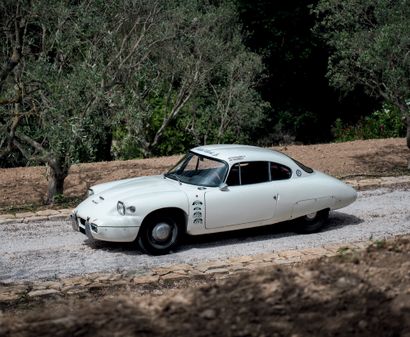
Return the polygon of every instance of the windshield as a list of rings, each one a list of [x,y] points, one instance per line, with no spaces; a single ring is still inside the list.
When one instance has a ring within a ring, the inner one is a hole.
[[[227,164],[221,161],[198,155],[190,151],[178,164],[167,173],[164,175],[167,177],[185,183],[196,185],[213,187],[217,187],[223,182],[227,172],[228,166]]]

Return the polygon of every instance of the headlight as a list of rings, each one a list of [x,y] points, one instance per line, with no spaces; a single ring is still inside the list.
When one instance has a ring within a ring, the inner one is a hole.
[[[88,197],[94,195],[94,191],[90,188],[89,190],[88,188],[87,194],[88,192]]]
[[[125,215],[126,209],[124,203],[120,201],[118,201],[117,204],[117,210],[120,215]]]

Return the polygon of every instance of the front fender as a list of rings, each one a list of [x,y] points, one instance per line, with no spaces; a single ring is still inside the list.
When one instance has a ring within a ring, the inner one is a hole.
[[[185,214],[189,215],[189,202],[186,194],[181,191],[166,191],[168,192],[156,193],[132,199],[126,199],[124,202],[126,207],[133,206],[136,208],[135,215],[141,218],[141,223],[145,218],[146,216],[155,211],[160,209],[169,208],[177,208],[183,210]]]

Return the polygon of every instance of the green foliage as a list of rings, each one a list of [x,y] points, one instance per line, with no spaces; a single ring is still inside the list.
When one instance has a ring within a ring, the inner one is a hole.
[[[261,66],[260,57],[244,49],[235,8],[231,1],[173,0],[165,2],[147,0],[106,2],[98,0],[87,2],[73,2],[44,0],[33,2],[8,0],[0,5],[0,9],[7,14],[0,19],[2,28],[0,58],[1,64],[7,64],[13,51],[23,44],[24,50],[15,66],[8,69],[0,83],[1,95],[5,103],[0,104],[0,150],[15,161],[20,159],[13,154],[19,150],[29,163],[46,163],[63,177],[72,163],[103,159],[102,151],[109,152],[113,138],[117,158],[125,158],[182,152],[188,147],[208,140],[213,142],[246,140],[246,135],[263,117],[265,105],[254,88]],[[14,97],[18,97],[18,104],[11,103]]]
[[[410,47],[410,6],[408,1],[374,0],[320,0],[314,11],[319,20],[316,30],[327,42],[331,49],[331,54],[329,59],[328,74],[331,84],[344,90],[349,91],[360,85],[364,86],[370,94],[381,97],[388,103],[395,105],[404,115],[409,113],[408,101],[410,97],[410,58],[408,54]]]
[[[261,123],[266,111],[266,106],[255,89],[258,76],[262,68],[260,57],[246,50],[243,44],[235,9],[229,1],[216,3],[192,0],[183,3],[170,1],[166,5],[167,12],[162,19],[162,26],[167,28],[156,33],[163,37],[159,48],[152,49],[145,61],[140,63],[140,72],[132,74],[132,79],[123,90],[120,100],[114,102],[122,107],[116,118],[124,133],[119,133],[115,139],[119,157],[126,158],[138,154],[144,156],[169,154],[183,152],[186,148],[203,143],[234,142],[246,141],[253,127]],[[121,152],[126,149],[126,154]]]
[[[332,129],[336,141],[340,142],[357,140],[362,139],[371,139],[395,137],[403,137],[406,133],[406,127],[401,113],[396,107],[389,105],[385,105],[382,109],[375,112],[369,116],[363,117],[354,125],[349,125],[345,123],[340,119],[337,119]]]

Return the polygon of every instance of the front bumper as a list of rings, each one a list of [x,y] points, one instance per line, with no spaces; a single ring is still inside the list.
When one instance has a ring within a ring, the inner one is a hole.
[[[139,230],[140,226],[108,226],[100,225],[101,221],[95,220],[91,223],[89,217],[80,216],[76,211],[70,217],[73,230],[78,231],[86,235],[91,240],[96,240],[116,242],[130,242],[134,241],[137,237]]]

